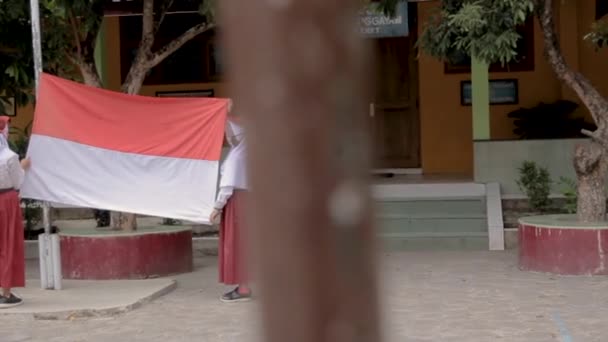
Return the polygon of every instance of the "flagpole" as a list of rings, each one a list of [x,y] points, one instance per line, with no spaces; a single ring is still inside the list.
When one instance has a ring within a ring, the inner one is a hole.
[[[47,202],[42,203],[44,234],[39,235],[39,250],[41,287],[44,289],[51,289],[60,290],[62,287],[62,274],[61,269],[59,236],[56,234],[51,234],[50,204]],[[39,0],[30,0],[30,10],[34,67],[35,93],[37,98],[40,84],[40,77],[43,69],[41,41],[40,18],[40,13]]]
[[[35,88],[37,93],[40,77],[40,75],[42,72],[42,61],[41,40],[40,21],[39,4],[39,0],[30,0],[31,24],[32,36],[33,52],[34,62],[34,66]]]

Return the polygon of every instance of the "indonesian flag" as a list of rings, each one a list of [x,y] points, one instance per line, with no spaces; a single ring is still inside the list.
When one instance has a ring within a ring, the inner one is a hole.
[[[206,98],[158,98],[128,95],[95,88],[43,74],[40,81],[39,93],[28,153],[33,165],[27,173],[21,192],[21,197],[72,206],[103,209],[207,223],[214,203],[218,177],[218,167],[223,141],[228,105],[228,99]]]

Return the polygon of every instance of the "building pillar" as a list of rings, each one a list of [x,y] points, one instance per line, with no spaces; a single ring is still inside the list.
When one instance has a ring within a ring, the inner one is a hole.
[[[105,88],[107,86],[106,81],[107,81],[106,74],[106,26],[107,22],[104,18],[100,26],[99,32],[96,41],[94,52],[94,58],[95,64],[102,84]]]
[[[472,102],[473,140],[488,140],[491,138],[490,123],[490,105],[489,101],[490,97],[489,90],[489,68],[488,64],[472,57],[471,67],[472,73],[471,77],[472,91]]]

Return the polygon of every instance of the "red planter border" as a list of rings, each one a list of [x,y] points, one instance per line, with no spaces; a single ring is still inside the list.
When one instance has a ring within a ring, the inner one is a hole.
[[[190,229],[160,228],[139,231],[132,233],[108,232],[86,235],[78,235],[67,233],[60,233],[62,273],[65,279],[97,280],[142,279],[160,277],[175,274],[191,272],[193,268],[192,233]]]
[[[608,223],[599,225],[583,225],[575,221],[574,217],[570,215],[548,215],[523,218],[519,220],[519,266],[521,270],[541,272],[562,275],[585,275],[589,276],[608,275]]]

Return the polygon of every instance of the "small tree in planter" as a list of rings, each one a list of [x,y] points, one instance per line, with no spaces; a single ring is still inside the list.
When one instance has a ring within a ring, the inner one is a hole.
[[[200,34],[215,28],[214,5],[214,0],[193,0],[181,1],[199,8],[201,16],[199,22],[186,30],[165,45],[157,46],[156,38],[167,15],[178,2],[171,0],[142,0],[142,34],[140,43],[125,79],[121,87],[121,91],[128,94],[138,94],[149,72],[188,42]],[[65,17],[63,31],[74,43],[69,48],[67,55],[79,69],[85,84],[96,87],[102,87],[101,77],[94,60],[94,54],[96,42],[104,14],[104,0],[77,1],[73,0],[61,0],[57,9],[57,15]],[[109,216],[112,228],[132,231],[137,229],[136,215],[128,213],[114,212]],[[98,213],[99,219],[105,219],[104,213]]]

